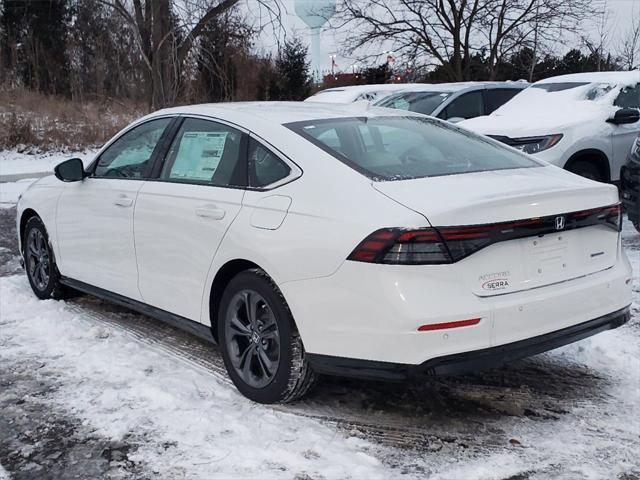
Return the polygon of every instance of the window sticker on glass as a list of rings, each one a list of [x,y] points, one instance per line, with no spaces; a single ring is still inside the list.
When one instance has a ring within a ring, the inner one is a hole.
[[[219,164],[222,157],[229,132],[188,132],[183,135],[175,161],[171,170],[171,178],[186,178],[205,181],[211,180]]]

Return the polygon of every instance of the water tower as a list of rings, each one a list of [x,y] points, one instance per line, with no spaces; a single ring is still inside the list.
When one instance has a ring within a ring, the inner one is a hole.
[[[336,6],[336,0],[294,0],[294,8],[297,15],[310,27],[311,37],[311,70],[314,81],[320,81],[320,63],[321,59],[320,54],[320,37],[321,27],[335,14]]]

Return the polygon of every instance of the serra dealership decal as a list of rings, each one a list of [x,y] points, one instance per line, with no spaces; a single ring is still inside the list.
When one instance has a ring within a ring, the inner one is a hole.
[[[483,282],[481,286],[483,290],[491,291],[502,290],[507,289],[510,285],[508,279],[510,275],[510,271],[504,271],[502,272],[498,272],[482,275],[478,278],[479,282]]]

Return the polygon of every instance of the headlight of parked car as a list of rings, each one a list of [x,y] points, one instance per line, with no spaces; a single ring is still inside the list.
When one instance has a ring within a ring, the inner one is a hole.
[[[525,137],[513,139],[511,145],[516,148],[526,153],[533,154],[543,151],[552,147],[558,143],[562,139],[563,135],[561,134],[556,134],[552,135],[535,137]]]

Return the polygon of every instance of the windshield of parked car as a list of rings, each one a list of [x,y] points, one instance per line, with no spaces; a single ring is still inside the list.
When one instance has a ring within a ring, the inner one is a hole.
[[[326,119],[290,123],[286,126],[347,165],[377,181],[400,180],[436,176],[541,166],[538,162],[482,137],[437,120],[415,116],[384,116]]]
[[[561,82],[557,83],[551,83],[535,84],[530,87],[532,88],[541,89],[550,92],[557,92],[571,89],[586,85],[589,83],[587,82]]]
[[[429,115],[451,95],[451,92],[403,92],[381,100],[376,105],[378,106],[416,112]]]

